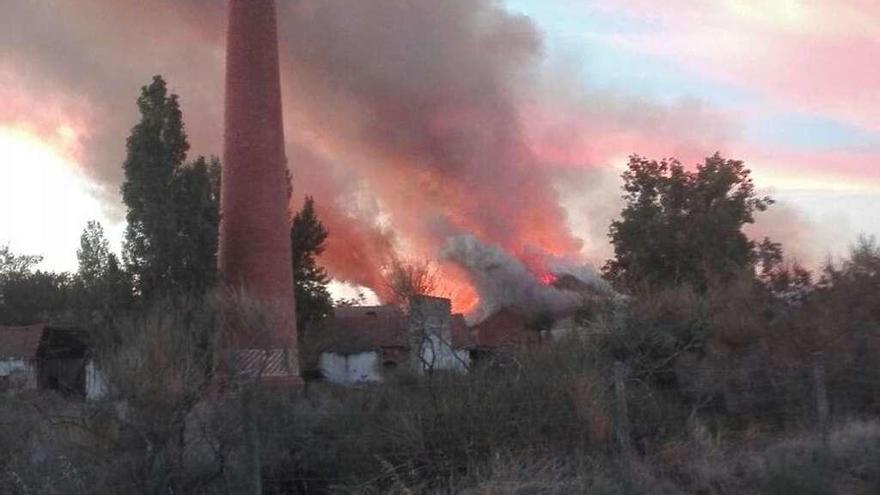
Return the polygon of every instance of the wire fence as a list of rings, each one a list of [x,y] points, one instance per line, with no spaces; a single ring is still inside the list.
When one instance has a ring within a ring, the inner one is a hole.
[[[545,456],[569,455],[648,456],[672,440],[687,440],[695,428],[727,428],[730,435],[756,427],[773,432],[800,430],[824,434],[834,423],[853,418],[876,418],[880,412],[880,372],[868,363],[830,359],[818,353],[798,365],[753,361],[739,365],[670,366],[657,369],[621,362],[603,370],[555,371],[544,375],[512,370],[463,377],[427,378],[353,390],[311,390],[307,396],[267,406],[259,424],[262,491],[266,493],[305,493],[341,487],[352,489],[437,478],[444,473],[460,473],[500,452],[522,452],[535,459]],[[44,459],[0,459],[0,493],[235,493],[248,483],[240,480],[246,441],[234,403],[197,406],[182,416],[182,424],[154,424],[153,419],[172,417],[157,409],[155,418],[103,416],[84,403],[78,413],[66,404],[62,413],[22,401],[40,429],[23,435],[21,418],[0,415],[0,441],[44,435],[47,440],[60,429],[80,431],[68,438],[64,457],[48,458],[57,446],[41,447]],[[38,464],[55,471],[46,477],[53,484],[67,480],[63,488],[44,486],[23,470]],[[362,465],[360,475],[372,469],[372,476],[343,475],[338,467],[346,463]],[[11,455],[35,455],[22,445],[2,446]],[[522,483],[522,479],[495,479],[492,483]],[[118,477],[108,470],[128,474]]]

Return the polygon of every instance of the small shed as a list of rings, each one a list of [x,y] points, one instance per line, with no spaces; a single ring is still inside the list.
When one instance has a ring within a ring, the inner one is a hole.
[[[91,342],[88,332],[76,328],[52,326],[45,324],[14,327],[0,327],[0,389],[11,390],[54,390],[66,395],[93,398],[100,397],[106,389],[105,379],[94,361]]]

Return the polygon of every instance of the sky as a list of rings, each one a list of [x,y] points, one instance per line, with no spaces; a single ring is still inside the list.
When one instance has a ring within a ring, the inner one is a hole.
[[[657,158],[674,156],[691,165],[715,151],[747,162],[759,188],[779,201],[748,230],[755,237],[769,235],[783,243],[789,255],[814,266],[830,254],[841,255],[860,233],[880,235],[880,38],[880,4],[872,0],[535,0],[413,1],[404,9],[394,0],[378,0],[363,9],[348,2],[279,2],[288,158],[294,168],[295,192],[315,194],[332,234],[346,239],[330,248],[327,261],[338,279],[365,286],[376,282],[361,268],[389,250],[442,259],[444,239],[471,233],[485,243],[497,245],[527,265],[536,249],[543,259],[574,259],[598,265],[611,253],[604,234],[621,205],[619,175],[631,153]],[[137,119],[134,103],[139,87],[161,72],[180,96],[194,154],[220,154],[223,67],[222,4],[219,0],[0,0],[0,229],[0,240],[17,252],[45,255],[44,268],[75,271],[79,234],[89,219],[100,219],[117,247],[124,227],[119,195],[125,135]],[[538,226],[530,216],[535,210],[551,220]],[[465,252],[448,258],[465,267]]]

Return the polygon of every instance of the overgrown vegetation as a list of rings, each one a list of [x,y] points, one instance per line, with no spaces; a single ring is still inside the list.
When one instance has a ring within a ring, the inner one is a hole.
[[[0,246],[0,324],[27,324],[39,321],[70,322],[92,329],[99,363],[107,378],[107,396],[95,402],[77,402],[39,393],[2,396],[0,413],[0,494],[237,493],[258,489],[271,494],[344,493],[704,493],[708,494],[873,493],[880,491],[880,383],[880,247],[873,238],[861,238],[846,258],[829,263],[817,275],[784,260],[782,246],[769,239],[751,240],[741,230],[773,202],[758,196],[744,163],[714,155],[691,171],[674,160],[656,162],[633,155],[623,177],[626,206],[609,231],[615,254],[603,271],[620,293],[592,298],[577,313],[578,328],[554,343],[510,352],[465,374],[433,372],[429,380],[403,371],[374,388],[345,389],[318,382],[299,392],[260,388],[258,377],[240,375],[230,339],[267,330],[264,308],[240,294],[217,293],[215,268],[220,163],[200,158],[185,164],[188,146],[177,99],[157,76],[137,100],[142,115],[129,140],[123,196],[129,213],[123,264],[112,253],[99,223],[89,223],[82,235],[77,274],[40,272],[38,256],[17,255]],[[328,234],[318,218],[311,197],[290,226],[300,328],[331,314],[327,274],[317,262]],[[389,299],[398,304],[438,288],[437,272],[429,262],[395,260],[387,267]],[[528,327],[546,334],[555,315],[538,313]],[[820,404],[824,399],[830,411],[830,427]]]
[[[317,258],[324,252],[326,239],[330,235],[316,214],[314,199],[310,196],[306,196],[302,208],[295,214],[291,223],[290,235],[292,254],[292,265],[294,278],[297,322],[297,328],[303,333],[310,327],[333,312],[333,301],[327,288],[330,278],[325,268],[319,264]]]
[[[714,361],[713,319],[698,317],[700,332],[692,332],[692,293],[632,306],[616,319],[616,332],[602,333],[610,315],[597,311],[591,327],[544,348],[513,354],[505,367],[482,367],[469,374],[435,374],[430,381],[403,372],[381,386],[350,390],[316,382],[298,395],[270,389],[252,389],[253,419],[247,420],[241,398],[248,381],[227,381],[222,393],[211,392],[217,378],[211,371],[223,358],[213,352],[218,318],[230,318],[228,306],[183,302],[164,304],[149,316],[120,324],[103,347],[111,355],[107,367],[113,387],[109,397],[97,403],[71,403],[48,396],[5,401],[2,406],[2,441],[12,454],[0,463],[0,491],[12,493],[236,493],[244,486],[248,420],[255,425],[263,493],[699,493],[722,494],[833,493],[844,485],[852,493],[873,493],[880,482],[880,423],[855,419],[859,416],[876,417],[872,402],[831,394],[834,425],[824,441],[814,415],[811,367],[764,359],[761,354]],[[615,396],[614,366],[619,361],[628,363],[624,384],[633,453],[624,456],[614,434],[620,423]],[[239,321],[259,322],[259,308],[245,307],[232,313]],[[656,336],[636,339],[640,328]],[[876,395],[880,388],[877,382],[867,389]]]

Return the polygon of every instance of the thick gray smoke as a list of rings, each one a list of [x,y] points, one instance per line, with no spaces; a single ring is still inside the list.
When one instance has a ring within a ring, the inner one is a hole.
[[[462,235],[449,238],[441,250],[441,259],[453,262],[465,268],[470,281],[482,297],[480,308],[470,316],[472,321],[479,321],[501,308],[512,307],[526,313],[544,311],[559,315],[570,311],[578,306],[587,292],[594,294],[610,294],[610,290],[606,283],[588,266],[570,264],[560,260],[550,263],[550,270],[544,275],[549,278],[541,282],[518,260],[496,246],[484,244],[472,235]],[[582,286],[581,290],[560,289],[551,284],[554,280],[565,275],[572,277]]]
[[[436,259],[442,246],[445,260],[465,269],[467,281],[450,268],[450,280],[473,283],[484,302],[510,303],[549,294],[535,278],[554,259],[579,264],[584,258],[582,236],[591,247],[604,238],[601,222],[577,233],[559,196],[560,177],[570,186],[562,191],[578,205],[591,195],[589,186],[580,194],[569,185],[591,178],[589,170],[627,153],[701,149],[705,140],[717,144],[729,130],[714,115],[693,104],[666,106],[592,88],[564,63],[546,71],[542,36],[528,18],[508,12],[501,3],[489,0],[283,0],[278,2],[288,159],[294,175],[294,209],[306,194],[313,195],[330,234],[324,260],[334,277],[371,287],[381,295],[384,285],[382,266],[395,254]],[[50,131],[58,120],[76,121],[81,126],[82,166],[106,190],[107,204],[116,208],[125,138],[137,117],[134,102],[140,87],[160,72],[180,96],[194,153],[219,154],[223,105],[224,31],[223,2],[210,0],[79,0],[71,2],[5,0],[0,23],[0,94],[15,104],[0,106],[0,125],[17,122],[24,115],[40,115],[41,102],[52,101],[60,117],[45,123]],[[520,268],[486,271],[473,245]],[[586,211],[576,205],[573,216]],[[597,202],[610,196],[604,189]],[[500,275],[507,283],[490,281]],[[28,121],[40,128],[35,116]]]

